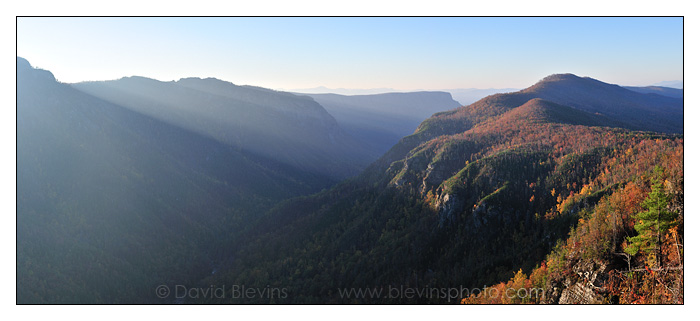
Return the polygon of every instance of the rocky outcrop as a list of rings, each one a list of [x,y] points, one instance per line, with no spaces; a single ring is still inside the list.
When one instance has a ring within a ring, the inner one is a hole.
[[[457,173],[464,165],[464,161],[461,159],[456,159],[456,160],[432,162],[426,168],[422,184],[423,185],[422,192],[424,195],[429,190],[439,185]]]
[[[438,219],[440,228],[446,224],[452,224],[456,222],[457,218],[463,209],[464,201],[459,198],[456,194],[446,194],[439,199],[436,205],[438,212]]]
[[[609,277],[607,273],[610,269],[608,262],[584,260],[575,264],[572,268],[573,274],[560,280],[552,280],[549,284],[544,297],[541,303],[550,304],[595,304],[604,302],[603,295],[606,290],[602,287]]]
[[[576,283],[571,286],[567,288],[563,289],[562,294],[559,301],[559,304],[592,304],[597,303],[596,295],[593,290],[580,283]]]

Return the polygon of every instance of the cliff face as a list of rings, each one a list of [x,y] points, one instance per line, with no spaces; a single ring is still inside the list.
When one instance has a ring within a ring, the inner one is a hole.
[[[612,271],[611,262],[596,260],[583,260],[576,263],[571,269],[572,273],[568,276],[560,279],[552,280],[548,283],[545,293],[540,302],[544,304],[594,304],[603,303],[607,301],[604,296],[609,293],[605,287],[604,287],[609,278],[608,272]]]
[[[460,199],[457,195],[444,194],[439,200],[436,205],[438,213],[438,221],[439,226],[443,226],[446,224],[454,224],[463,209],[464,201]]]

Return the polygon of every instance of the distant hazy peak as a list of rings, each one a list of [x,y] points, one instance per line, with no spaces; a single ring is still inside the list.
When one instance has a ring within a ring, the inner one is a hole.
[[[553,74],[545,77],[537,83],[552,82],[557,81],[572,80],[591,79],[593,78],[587,77],[580,77],[574,74],[570,73],[564,73],[560,74]]]
[[[654,86],[658,86],[671,88],[680,89],[682,90],[683,88],[683,81],[681,80],[676,80],[672,81],[664,81],[657,83],[651,85]]]
[[[21,57],[17,57],[17,67],[18,69],[22,68],[23,69],[32,68],[30,64],[26,59]]]
[[[371,94],[346,94],[328,93],[316,94],[296,93],[302,95],[313,97],[321,97],[325,96],[330,97],[334,96],[343,97],[352,97],[356,98],[371,97],[398,97],[405,96],[403,97],[414,96],[428,96],[432,95],[439,96],[448,96],[452,99],[451,93],[444,91],[422,91],[400,92],[394,92]]]
[[[55,82],[56,80],[53,74],[49,71],[32,67],[30,63],[25,59],[17,56],[17,73],[18,77],[28,74],[31,74],[35,78],[44,78],[47,80]]]

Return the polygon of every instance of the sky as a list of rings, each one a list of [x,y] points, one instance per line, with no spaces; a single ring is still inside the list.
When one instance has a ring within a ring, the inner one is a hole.
[[[683,19],[651,17],[570,17],[516,18],[494,17],[432,18],[251,18],[65,18],[17,17],[17,55],[27,59],[34,66],[51,71],[59,81],[69,83],[98,80],[109,80],[136,75],[167,81],[188,77],[213,77],[239,84],[286,90],[324,86],[330,88],[391,88],[399,90],[432,90],[462,88],[524,88],[553,73],[571,73],[621,85],[642,86],[683,79]]]

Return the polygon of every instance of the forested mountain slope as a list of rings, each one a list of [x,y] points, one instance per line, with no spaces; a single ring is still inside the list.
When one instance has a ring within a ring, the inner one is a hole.
[[[210,273],[215,264],[238,238],[271,206],[280,200],[317,191],[334,182],[325,175],[302,170],[275,160],[244,151],[211,138],[164,122],[78,91],[70,85],[58,83],[50,72],[32,68],[26,60],[17,57],[17,303],[126,303],[163,302],[155,297],[154,286],[198,279]]]
[[[164,82],[142,77],[127,77],[118,80],[72,84],[74,88],[89,94],[163,121],[204,135],[243,151],[267,158],[271,158],[295,168],[324,175],[336,180],[342,179],[355,174],[374,159],[367,149],[347,135],[338,125],[335,119],[322,107],[310,98],[252,86],[239,86],[213,78],[188,78],[170,82]]]
[[[201,284],[240,284],[286,288],[290,294],[284,300],[265,298],[241,300],[209,298],[193,302],[289,302],[386,303],[411,302],[454,303],[459,299],[440,295],[403,297],[359,295],[342,291],[349,289],[425,289],[477,288],[511,280],[515,272],[523,270],[515,280],[520,283],[532,269],[547,267],[538,280],[548,294],[520,302],[572,303],[572,297],[590,290],[585,280],[566,276],[624,272],[641,268],[649,249],[628,256],[629,266],[620,254],[628,248],[629,237],[645,233],[634,228],[642,200],[650,195],[656,178],[662,180],[678,241],[682,244],[683,139],[682,134],[682,104],[672,98],[647,96],[588,78],[556,74],[518,93],[494,95],[459,109],[434,115],[356,178],[316,195],[287,201],[267,214],[270,224],[257,230],[258,237],[236,252],[224,272],[202,280]],[[651,297],[653,292],[639,283],[654,281],[643,276],[598,280],[597,288],[622,283]],[[600,297],[575,302],[626,302],[619,293],[599,293]],[[630,205],[624,212],[603,211],[621,198]],[[678,294],[678,274],[670,274],[676,297],[664,302],[682,302],[682,293]],[[674,258],[666,256],[660,261],[677,266],[680,253]],[[583,252],[565,252],[565,243]],[[629,189],[636,191],[633,199],[624,200]],[[558,264],[544,262],[559,254]],[[655,174],[654,167],[662,168],[663,173]],[[630,129],[662,130],[666,133]]]

